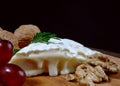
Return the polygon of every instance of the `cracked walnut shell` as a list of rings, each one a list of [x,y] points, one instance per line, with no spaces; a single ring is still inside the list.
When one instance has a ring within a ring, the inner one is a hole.
[[[18,44],[18,40],[17,39],[12,32],[10,32],[6,30],[2,30],[2,28],[0,28],[0,40],[8,40],[13,44],[14,48],[19,48]]]
[[[14,34],[17,38],[19,42],[19,44],[18,44],[20,48],[22,48],[28,45],[34,37],[36,33],[40,32],[40,30],[37,26],[30,24],[26,25],[22,25],[18,28],[15,30]]]

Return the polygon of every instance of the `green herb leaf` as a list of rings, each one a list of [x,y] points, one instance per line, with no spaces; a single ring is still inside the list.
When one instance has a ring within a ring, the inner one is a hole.
[[[56,34],[53,34],[49,32],[40,32],[38,33],[37,33],[31,42],[32,43],[42,42],[46,42],[47,43],[50,38],[54,38],[58,39],[60,38],[56,37]],[[14,49],[14,56],[19,50],[21,49]]]
[[[51,38],[56,38],[56,34],[53,34],[49,32],[41,32],[37,33],[31,42],[31,43],[42,42],[49,42],[47,41]]]
[[[14,49],[14,54],[12,55],[14,55],[21,49]]]

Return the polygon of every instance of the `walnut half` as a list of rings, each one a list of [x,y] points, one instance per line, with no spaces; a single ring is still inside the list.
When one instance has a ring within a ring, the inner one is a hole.
[[[99,83],[103,81],[108,81],[109,80],[107,75],[105,73],[102,67],[100,66],[92,66],[88,64],[83,64],[79,65],[76,69],[75,74],[71,75],[72,74],[67,75],[66,78],[68,81],[77,80],[81,86],[95,86],[94,82]]]

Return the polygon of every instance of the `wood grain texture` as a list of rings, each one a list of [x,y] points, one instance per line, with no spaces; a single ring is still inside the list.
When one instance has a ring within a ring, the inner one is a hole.
[[[79,84],[74,82],[70,82],[66,81],[64,77],[62,76],[53,77],[47,76],[37,76],[35,77],[27,78],[26,81],[23,86],[81,86]],[[105,82],[97,84],[95,85],[98,86],[120,86],[120,72],[116,74],[109,75],[110,81],[109,82]],[[110,59],[113,60],[120,66],[120,58],[114,57],[115,56],[110,56]]]

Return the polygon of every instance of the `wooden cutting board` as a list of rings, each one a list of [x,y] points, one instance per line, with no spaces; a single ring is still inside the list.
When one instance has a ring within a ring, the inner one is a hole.
[[[62,76],[53,77],[47,76],[37,76],[35,77],[27,78],[26,81],[23,86],[81,86],[79,84],[74,82],[70,82],[66,81],[64,77]],[[97,84],[95,85],[98,86],[120,86],[120,72],[116,74],[113,74],[109,76],[110,80],[109,82],[105,82]],[[112,56],[109,58],[113,60],[119,65],[120,65],[120,58],[119,58]]]

